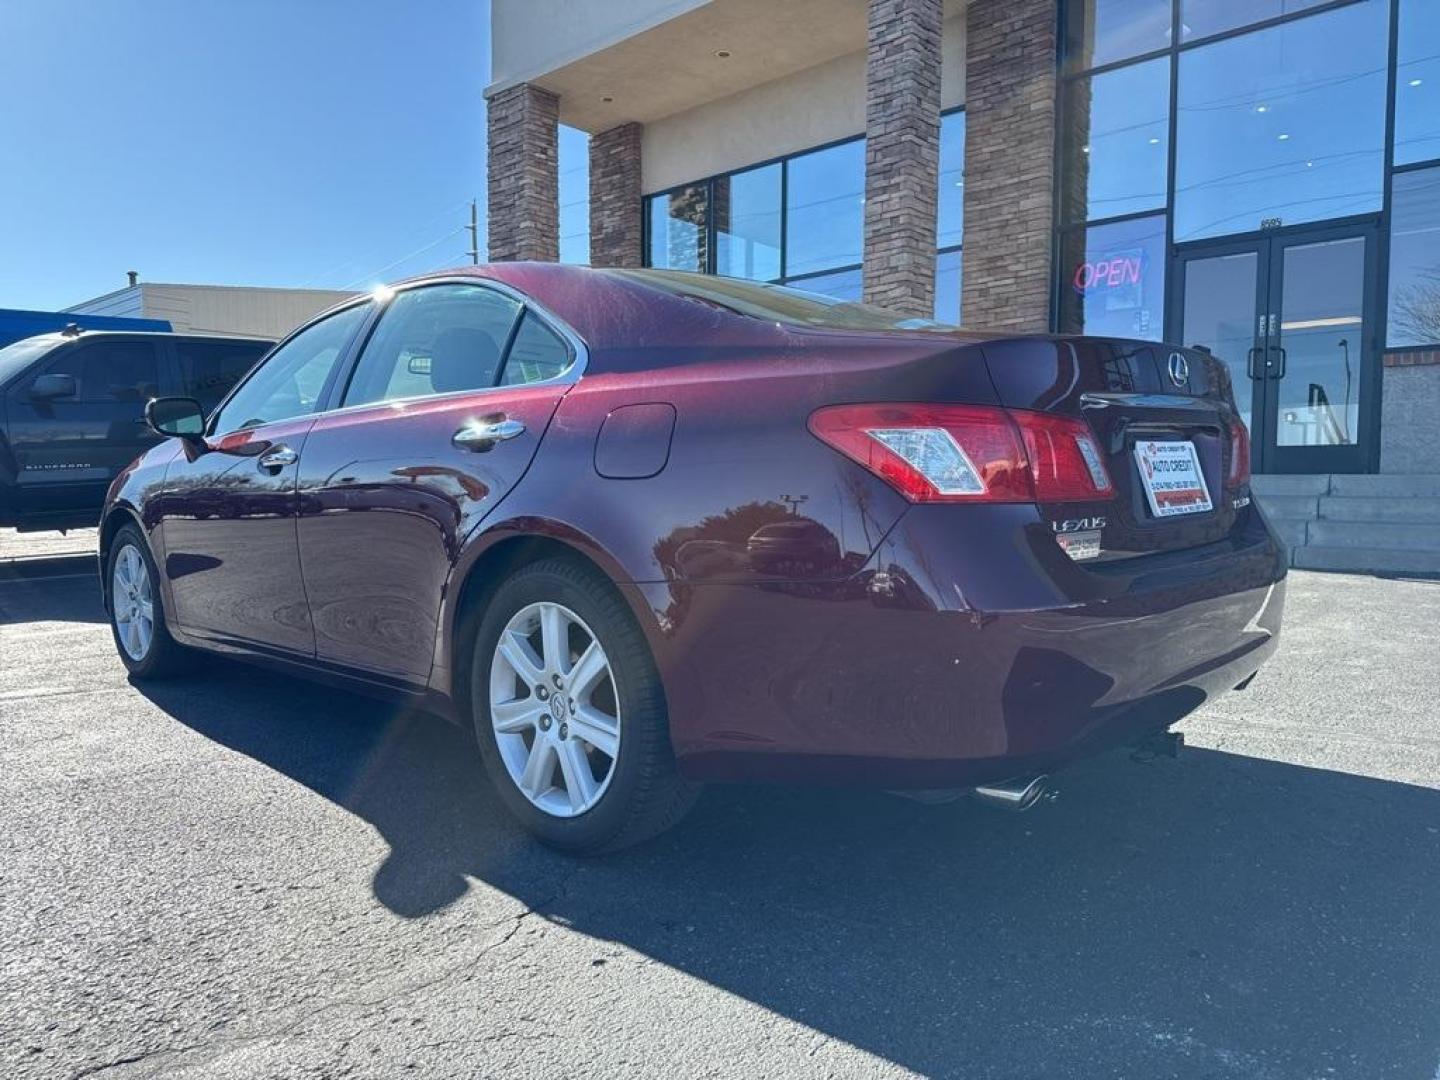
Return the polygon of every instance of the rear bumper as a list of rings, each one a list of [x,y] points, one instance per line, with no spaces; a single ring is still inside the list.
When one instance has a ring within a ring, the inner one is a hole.
[[[1026,507],[995,507],[976,534],[1012,540],[996,547],[957,536],[951,509],[919,507],[907,514],[860,576],[825,587],[777,584],[696,588],[668,604],[669,631],[660,655],[681,769],[697,779],[812,781],[898,787],[964,786],[1046,768],[1167,726],[1252,675],[1276,649],[1284,602],[1285,551],[1257,513],[1225,543],[1093,569],[1051,561],[1052,538],[1030,535]]]

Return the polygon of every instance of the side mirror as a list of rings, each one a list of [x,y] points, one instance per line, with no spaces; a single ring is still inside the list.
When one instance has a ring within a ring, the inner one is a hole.
[[[145,407],[145,420],[152,430],[163,436],[180,438],[189,441],[197,441],[203,438],[205,427],[205,417],[200,403],[194,399],[183,397],[163,397],[150,400]]]
[[[50,373],[38,376],[31,385],[29,393],[32,399],[47,400],[65,397],[73,397],[77,391],[75,376],[68,374]]]

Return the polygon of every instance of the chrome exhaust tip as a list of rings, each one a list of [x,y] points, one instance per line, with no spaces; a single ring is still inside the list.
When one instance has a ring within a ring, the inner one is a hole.
[[[1022,811],[1028,809],[1043,798],[1053,799],[1056,795],[1048,786],[1048,777],[1042,774],[1018,777],[992,784],[976,786],[972,792],[975,797],[991,805],[1014,811]]]

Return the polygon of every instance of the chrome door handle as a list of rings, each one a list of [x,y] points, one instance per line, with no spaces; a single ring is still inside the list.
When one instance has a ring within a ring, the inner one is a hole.
[[[488,451],[498,442],[515,438],[525,433],[525,425],[517,420],[502,417],[494,419],[472,421],[459,428],[452,437],[452,443],[459,448],[480,452]]]
[[[258,464],[262,468],[276,473],[281,469],[298,461],[299,454],[291,449],[282,445],[268,452],[259,458]]]

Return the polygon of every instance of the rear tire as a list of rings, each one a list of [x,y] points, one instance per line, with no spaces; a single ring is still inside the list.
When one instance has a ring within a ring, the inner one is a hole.
[[[159,575],[147,543],[136,525],[127,524],[118,531],[110,547],[105,579],[112,634],[120,658],[133,678],[140,680],[162,679],[183,673],[192,667],[194,654],[173,640],[166,627]]]
[[[552,557],[523,567],[499,587],[481,617],[474,640],[469,685],[472,717],[485,766],[505,807],[526,829],[548,845],[581,855],[613,851],[644,841],[676,824],[694,803],[700,788],[679,776],[672,750],[662,685],[646,641],[631,612],[612,586],[583,563]]]

